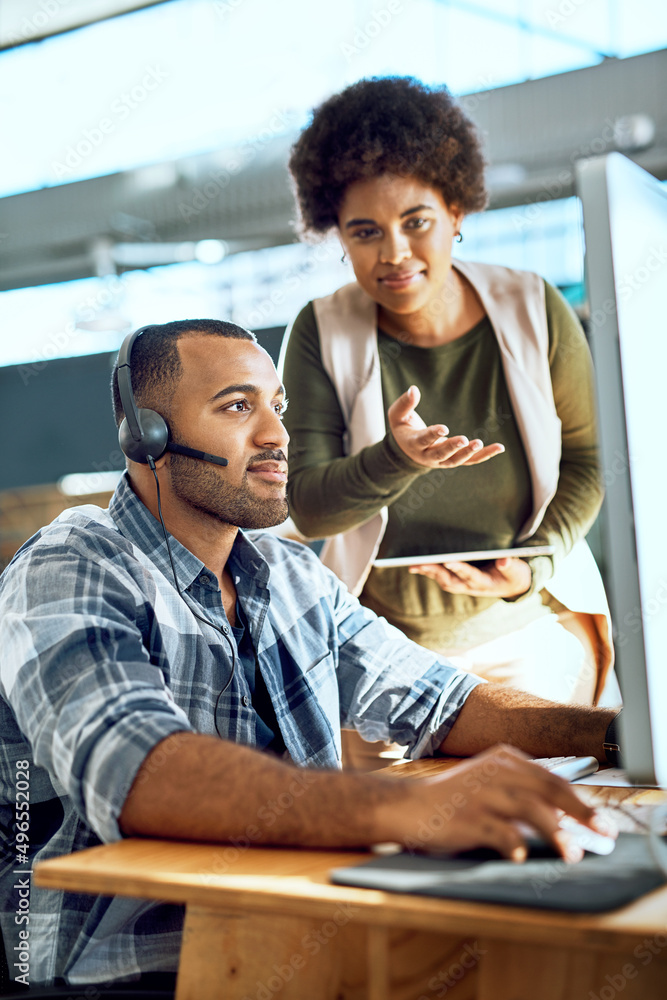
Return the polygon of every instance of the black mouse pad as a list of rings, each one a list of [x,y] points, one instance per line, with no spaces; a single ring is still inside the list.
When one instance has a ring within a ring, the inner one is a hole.
[[[664,884],[667,876],[656,863],[650,851],[648,836],[641,834],[621,833],[612,854],[604,856],[586,853],[581,862],[572,865],[555,858],[530,858],[521,865],[507,860],[479,860],[472,851],[465,855],[424,855],[405,852],[375,858],[358,866],[333,870],[329,875],[334,883],[387,891],[563,911],[601,912],[622,906]]]

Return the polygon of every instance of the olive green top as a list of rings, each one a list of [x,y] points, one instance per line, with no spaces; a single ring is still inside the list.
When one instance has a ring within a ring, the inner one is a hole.
[[[504,444],[506,452],[481,465],[436,471],[419,466],[400,450],[389,430],[381,442],[345,457],[343,442],[345,425],[336,392],[322,365],[317,322],[310,302],[295,320],[286,355],[284,380],[290,403],[284,420],[291,437],[288,493],[294,522],[307,537],[323,537],[355,528],[387,505],[389,518],[378,556],[384,557],[512,546],[533,505],[529,470],[507,390],[498,344],[487,316],[456,341],[427,349],[404,343],[377,331],[385,409],[413,383],[421,389],[421,400],[417,411],[426,424],[446,423],[451,433]],[[512,600],[444,593],[434,581],[401,568],[372,568],[360,600],[421,644],[440,651],[464,650],[528,624],[548,611],[539,595],[556,563],[591,526],[601,503],[591,358],[576,316],[557,290],[545,282],[549,341],[549,359],[556,409],[562,424],[562,458],[557,492],[530,542],[555,544],[556,556],[529,559],[534,579],[527,594]]]

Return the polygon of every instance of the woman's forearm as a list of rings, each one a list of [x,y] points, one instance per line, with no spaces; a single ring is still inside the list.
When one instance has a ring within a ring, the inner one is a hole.
[[[387,437],[377,444],[366,448],[354,455],[338,458],[312,466],[306,466],[297,461],[295,471],[290,471],[288,490],[292,518],[299,529],[306,537],[317,538],[348,531],[366,522],[383,508],[398,499],[427,468],[412,468],[410,460],[401,456],[395,443]]]
[[[282,376],[290,401],[285,417],[285,425],[290,435],[288,493],[292,517],[299,530],[309,538],[325,537],[350,530],[364,523],[401,495],[426,469],[419,466],[401,451],[390,432],[381,440],[353,455],[346,455],[344,443],[347,428],[336,391],[322,364],[317,326],[312,305],[308,305],[295,321],[286,349]]]

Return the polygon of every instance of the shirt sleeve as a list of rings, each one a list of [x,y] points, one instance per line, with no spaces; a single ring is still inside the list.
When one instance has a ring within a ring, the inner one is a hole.
[[[70,531],[58,545],[35,544],[12,568],[12,593],[3,588],[0,619],[0,688],[33,751],[35,764],[46,769],[55,787],[70,795],[77,811],[104,842],[121,838],[118,820],[130,788],[146,755],[161,741],[174,732],[193,729],[185,714],[174,702],[161,670],[150,662],[139,623],[149,629],[146,609],[147,599],[131,575],[114,564],[113,553],[91,553]]]
[[[595,520],[602,502],[603,494],[600,472],[593,367],[590,351],[584,334],[576,315],[558,290],[545,282],[549,340],[549,358],[555,406],[562,425],[562,452],[557,490],[537,530],[530,539],[531,544],[550,544],[556,547],[554,556],[529,559],[534,580],[527,595],[540,590],[547,584],[559,562],[567,555],[577,541],[585,536]]]
[[[366,741],[394,742],[408,747],[407,756],[412,759],[434,755],[453,726],[470,692],[484,681],[475,675],[460,670],[444,659],[408,640],[402,632],[363,606],[330,573],[335,589],[335,611],[339,642],[338,684],[340,695],[341,727],[357,730]]]
[[[394,502],[418,478],[429,470],[412,461],[399,447],[390,432],[379,442],[353,455],[345,455],[344,438],[346,427],[335,389],[322,364],[317,324],[312,304],[308,304],[294,322],[285,354],[283,379],[290,402],[284,421],[290,436],[289,456],[290,468],[288,486],[291,514],[296,525],[306,537],[324,537],[350,530],[367,521],[384,507]]]

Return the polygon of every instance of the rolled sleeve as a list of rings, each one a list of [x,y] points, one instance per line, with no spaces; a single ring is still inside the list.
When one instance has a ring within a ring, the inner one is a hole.
[[[136,690],[123,712],[103,734],[95,739],[83,774],[77,781],[81,808],[88,822],[103,842],[108,842],[122,838],[119,826],[119,817],[128,794],[140,768],[149,753],[165,738],[177,732],[193,729],[184,713],[176,707],[162,704],[156,694],[147,688],[143,691]]]
[[[19,611],[21,588],[16,590],[16,609],[9,608],[0,627],[0,643],[12,651],[11,664],[0,670],[2,689],[21,730],[32,747],[35,765],[45,768],[54,782],[69,795],[77,812],[104,842],[121,838],[118,819],[131,786],[144,759],[157,744],[174,732],[194,729],[184,711],[175,703],[162,670],[151,662],[137,620],[143,614],[128,583],[98,564],[69,555],[64,561],[44,560],[38,598]]]
[[[407,746],[410,759],[432,755],[446,738],[470,692],[483,681],[478,677],[460,670],[440,657],[408,640],[402,632],[360,605],[355,598],[341,589],[338,607],[338,625],[341,642],[339,661],[339,685],[341,696],[341,726],[358,730],[362,738],[370,742],[382,740]]]

